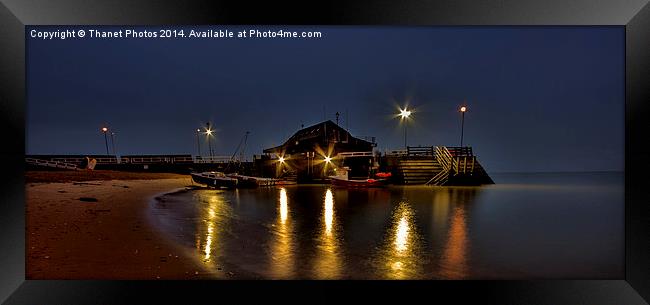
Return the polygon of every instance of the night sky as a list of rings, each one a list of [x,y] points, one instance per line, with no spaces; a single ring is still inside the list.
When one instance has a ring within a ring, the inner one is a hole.
[[[27,40],[27,154],[105,154],[104,139],[100,129],[105,123],[114,131],[118,154],[197,154],[196,130],[210,120],[218,131],[212,145],[218,155],[231,155],[246,132],[250,131],[246,155],[261,154],[262,149],[281,144],[303,124],[307,126],[329,119],[335,122],[335,112],[341,112],[340,124],[356,136],[376,136],[379,150],[401,149],[404,142],[404,130],[394,116],[405,103],[414,110],[408,129],[408,145],[458,145],[460,140],[460,114],[456,111],[465,99],[469,110],[465,117],[465,144],[472,146],[488,172],[575,171],[624,170],[624,27],[314,27],[308,28],[281,27],[292,30],[320,30],[324,36],[319,39],[105,39]],[[214,29],[281,29],[277,27],[220,27]],[[62,27],[36,27],[40,30],[66,29]],[[202,142],[203,154],[207,154],[207,144]]]

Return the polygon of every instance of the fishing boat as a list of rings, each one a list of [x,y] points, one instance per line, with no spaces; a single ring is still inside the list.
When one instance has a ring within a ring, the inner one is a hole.
[[[268,178],[240,175],[241,174],[229,174],[225,176],[238,180],[237,187],[240,188],[252,188],[266,186],[271,186],[275,185],[278,179]]]
[[[341,168],[337,168],[335,176],[329,176],[332,185],[339,187],[361,188],[368,187],[382,187],[386,185],[387,179],[375,179],[371,178],[365,179],[349,179],[348,174],[349,168],[345,167]]]
[[[191,173],[192,180],[197,183],[205,185],[210,187],[221,188],[233,188],[237,187],[238,183],[238,179],[234,178],[228,177],[222,172],[203,172],[199,173]]]

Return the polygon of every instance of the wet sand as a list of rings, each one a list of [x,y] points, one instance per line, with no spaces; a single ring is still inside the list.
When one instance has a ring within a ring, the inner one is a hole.
[[[94,173],[82,172],[28,172],[26,179],[26,279],[201,279],[222,277],[191,256],[186,250],[167,239],[151,225],[147,215],[148,206],[153,198],[160,194],[165,193],[191,185],[189,175],[141,173],[133,174],[98,171]],[[33,181],[72,181],[62,183],[54,182],[46,183]],[[123,177],[130,180],[116,180]]]

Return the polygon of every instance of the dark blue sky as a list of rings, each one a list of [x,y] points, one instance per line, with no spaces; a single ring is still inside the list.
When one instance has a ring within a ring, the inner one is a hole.
[[[408,145],[459,145],[461,119],[456,108],[466,99],[469,108],[465,123],[465,143],[471,145],[488,171],[557,171],[624,170],[624,31],[621,27],[317,27],[324,34],[322,39],[89,39],[43,40],[27,38],[27,154],[105,154],[104,140],[99,128],[105,123],[115,131],[117,149],[120,154],[196,153],[196,128],[211,120],[218,130],[213,145],[218,155],[231,155],[245,132],[250,131],[247,154],[260,154],[262,149],[280,144],[304,123],[306,127],[341,112],[341,125],[348,125],[353,135],[376,136],[381,150],[403,147],[403,129],[391,115],[407,101],[415,110],[408,132]],[[236,31],[255,28],[263,30],[273,27],[209,27]],[[64,29],[60,27],[36,27],[40,30]],[[281,27],[299,31],[303,28]]]

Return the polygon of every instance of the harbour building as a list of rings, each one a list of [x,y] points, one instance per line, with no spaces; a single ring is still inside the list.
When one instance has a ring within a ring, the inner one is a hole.
[[[319,181],[335,173],[336,169],[342,167],[349,168],[349,177],[368,177],[377,166],[374,156],[373,150],[376,146],[375,137],[353,137],[349,131],[330,120],[329,120],[298,130],[281,145],[263,150],[263,154],[255,159],[256,167],[261,169],[264,176],[279,178],[294,178],[300,182]]]

